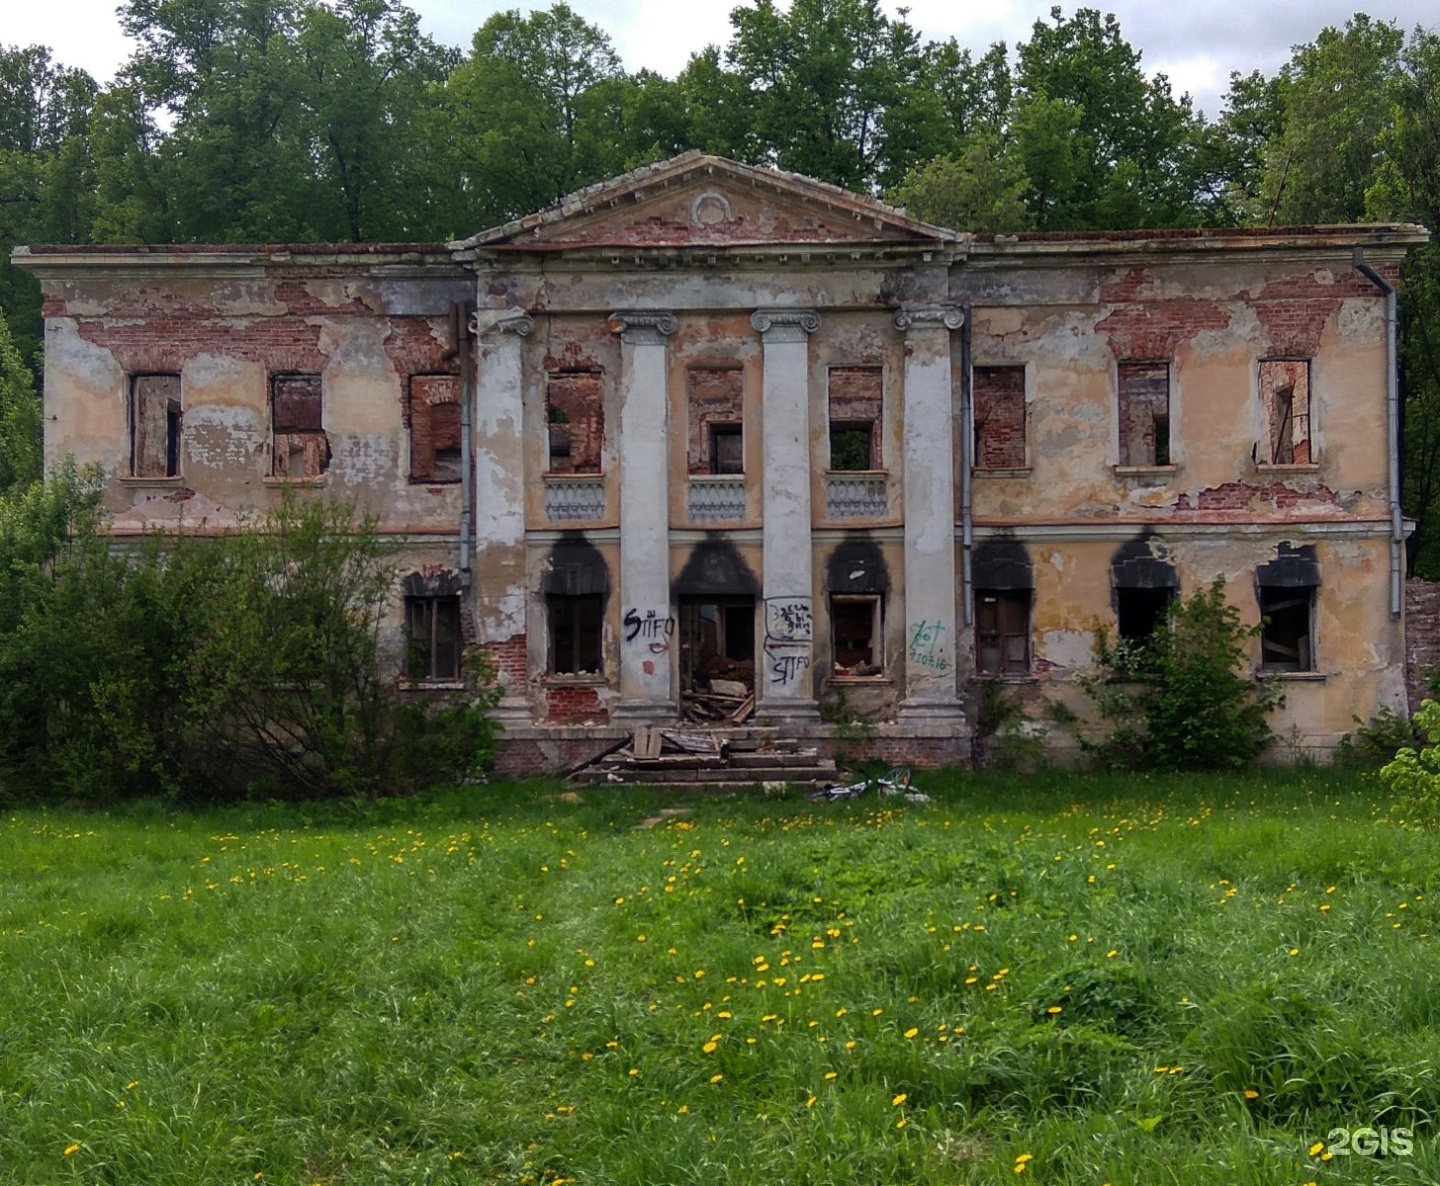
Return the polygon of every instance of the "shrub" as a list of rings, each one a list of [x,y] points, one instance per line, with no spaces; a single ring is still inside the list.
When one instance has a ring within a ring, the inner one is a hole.
[[[1416,728],[1423,732],[1429,743],[1418,750],[1412,746],[1403,746],[1391,761],[1380,770],[1380,777],[1395,795],[1393,810],[1404,822],[1433,827],[1440,823],[1440,702],[1426,698],[1412,720]]]
[[[1208,587],[1170,605],[1165,621],[1141,644],[1122,640],[1112,644],[1103,629],[1098,636],[1095,669],[1079,680],[1110,729],[1098,741],[1082,737],[1082,746],[1109,769],[1191,770],[1237,768],[1253,762],[1274,740],[1265,716],[1284,701],[1276,685],[1248,677],[1246,641],[1259,633],[1259,626],[1243,627],[1237,609],[1226,600],[1224,578],[1218,578]]]
[[[498,695],[492,670],[478,659],[468,667],[471,687],[464,703],[408,702],[395,695],[399,645],[387,650],[385,624],[395,585],[394,550],[352,506],[290,500],[245,532],[223,539],[157,535],[121,550],[99,528],[98,476],[64,471],[47,483],[0,503],[0,788],[12,794],[78,796],[94,802],[154,793],[222,800],[253,790],[284,797],[397,792],[474,775],[494,757],[496,727],[486,714]]]

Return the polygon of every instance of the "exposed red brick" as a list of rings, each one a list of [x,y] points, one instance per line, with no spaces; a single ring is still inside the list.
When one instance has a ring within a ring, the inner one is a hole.
[[[546,689],[546,720],[552,723],[607,723],[609,714],[601,702],[597,688],[588,686],[551,686]]]
[[[976,452],[975,463],[980,469],[1015,469],[1025,467],[1026,461],[1025,367],[1013,365],[975,367],[973,373],[973,393]]]
[[[744,371],[737,367],[721,368],[696,368],[686,371],[688,419],[688,472],[692,474],[711,474],[711,425],[742,425],[744,417]]]
[[[1405,583],[1405,640],[1406,644],[1405,673],[1409,712],[1418,711],[1422,700],[1432,697],[1426,682],[1426,676],[1440,665],[1440,583],[1411,579]]]
[[[1173,359],[1178,347],[1205,331],[1224,331],[1230,325],[1230,313],[1222,306],[1213,302],[1176,300],[1127,305],[1116,308],[1097,324],[1096,331],[1105,338],[1117,359]]]

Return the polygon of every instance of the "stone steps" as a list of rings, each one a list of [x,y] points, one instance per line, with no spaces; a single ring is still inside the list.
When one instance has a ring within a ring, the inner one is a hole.
[[[835,761],[770,727],[742,727],[734,729],[706,731],[705,736],[714,741],[714,752],[692,753],[672,744],[656,757],[636,757],[634,751],[640,747],[637,743],[606,756],[570,776],[572,784],[594,786],[631,785],[707,791],[751,790],[760,784],[783,783],[810,789],[834,783],[837,777]],[[688,727],[681,731],[686,742],[693,742],[698,731]]]

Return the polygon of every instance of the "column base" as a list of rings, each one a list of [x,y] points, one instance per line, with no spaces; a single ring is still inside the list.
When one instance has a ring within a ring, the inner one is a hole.
[[[945,697],[914,697],[903,700],[899,706],[898,721],[904,725],[919,725],[949,727],[959,732],[967,730],[967,723],[962,704],[956,699]]]
[[[760,723],[772,722],[781,727],[796,724],[811,724],[820,722],[819,706],[815,699],[807,698],[788,698],[776,700],[762,700],[757,702],[754,713],[755,720]]]
[[[621,699],[610,710],[610,722],[619,725],[654,725],[664,724],[673,725],[677,723],[679,714],[676,701],[668,699]]]

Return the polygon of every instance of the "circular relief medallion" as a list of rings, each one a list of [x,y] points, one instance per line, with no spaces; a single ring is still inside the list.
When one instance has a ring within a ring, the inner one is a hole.
[[[699,227],[710,227],[729,221],[732,217],[730,206],[723,194],[715,191],[707,191],[698,195],[692,203],[690,212],[692,224]]]

